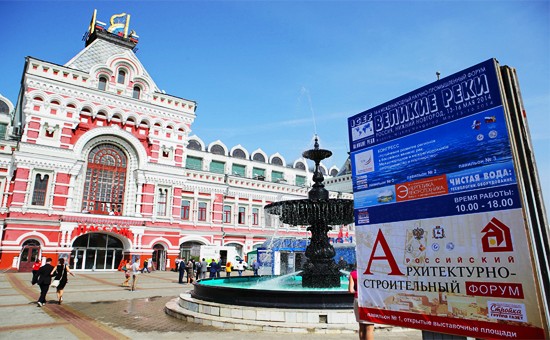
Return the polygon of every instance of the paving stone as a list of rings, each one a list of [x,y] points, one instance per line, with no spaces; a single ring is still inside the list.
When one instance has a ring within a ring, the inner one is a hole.
[[[64,294],[64,303],[60,305],[51,303],[40,308],[33,305],[38,296],[38,289],[29,282],[30,273],[0,273],[0,312],[9,313],[10,317],[0,318],[0,339],[80,339],[85,338],[102,339],[169,339],[280,340],[284,335],[277,332],[276,322],[271,326],[263,327],[256,325],[239,326],[240,330],[221,321],[222,329],[213,328],[212,321],[206,320],[205,324],[201,324],[192,316],[178,316],[182,319],[167,315],[164,308],[168,303],[178,307],[180,294],[187,294],[193,285],[178,285],[177,274],[169,272],[156,272],[140,275],[137,292],[131,292],[126,288],[120,287],[123,276],[120,272],[77,272],[76,278],[71,277]],[[341,334],[324,334],[327,330],[319,329],[295,328],[290,337],[294,340],[353,340],[357,339],[357,333]],[[375,331],[381,335],[380,339],[403,340],[419,340],[423,338],[419,331],[404,329],[394,332],[389,328]],[[52,303],[56,292],[51,289],[47,297]],[[295,319],[305,318],[297,315]],[[219,316],[219,307],[215,307]],[[270,329],[263,333],[262,329]]]

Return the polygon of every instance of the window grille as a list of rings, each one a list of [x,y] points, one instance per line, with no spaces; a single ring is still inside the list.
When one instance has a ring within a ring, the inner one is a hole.
[[[94,147],[88,156],[88,160],[82,205],[82,210],[97,214],[122,214],[127,167],[127,158],[120,148],[113,145],[105,144]]]

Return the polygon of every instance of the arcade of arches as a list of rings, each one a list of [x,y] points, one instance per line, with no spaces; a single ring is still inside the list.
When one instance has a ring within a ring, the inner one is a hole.
[[[104,233],[88,233],[76,238],[72,245],[72,250],[70,254],[66,253],[70,266],[75,270],[93,270],[102,271],[117,270],[122,260],[130,261],[129,255],[129,251],[125,250],[124,244],[118,237]],[[19,270],[24,272],[31,271],[33,263],[41,258],[41,247],[40,242],[34,239],[30,239],[24,242],[21,252]],[[166,256],[166,250],[164,246],[156,243],[153,247],[153,251],[150,256],[145,256],[144,260],[152,260],[151,268],[155,270],[165,270]],[[65,257],[62,253],[59,257]]]

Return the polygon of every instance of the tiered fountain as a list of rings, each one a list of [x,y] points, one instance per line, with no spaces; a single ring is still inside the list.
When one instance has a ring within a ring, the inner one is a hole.
[[[324,187],[324,178],[319,168],[320,162],[333,154],[330,150],[319,149],[317,137],[315,139],[314,149],[308,150],[303,153],[303,157],[314,161],[315,165],[313,177],[314,184],[308,194],[308,199],[284,201],[273,203],[265,207],[266,212],[280,216],[280,222],[292,225],[309,225],[307,230],[311,232],[311,239],[305,253],[308,260],[302,273],[302,286],[312,288],[328,288],[341,286],[340,278],[341,274],[334,260],[335,251],[328,238],[327,232],[332,229],[329,225],[349,224],[353,222],[353,201],[342,199],[329,199],[329,192]]]
[[[311,232],[311,239],[305,253],[307,260],[303,271],[285,277],[261,276],[248,276],[201,280],[194,287],[191,293],[181,295],[177,306],[167,305],[165,309],[168,314],[184,319],[208,324],[212,324],[216,321],[220,324],[231,323],[231,328],[257,330],[296,331],[313,328],[315,332],[330,331],[354,331],[357,325],[353,313],[353,295],[348,293],[348,278],[340,272],[334,260],[335,251],[328,238],[327,233],[332,226],[353,223],[353,200],[331,199],[323,183],[324,178],[319,168],[320,162],[332,155],[332,151],[320,149],[316,136],[314,148],[303,153],[303,157],[314,161],[313,185],[307,199],[284,201],[269,204],[264,208],[267,213],[279,216],[281,222],[291,225],[308,225],[307,230]]]

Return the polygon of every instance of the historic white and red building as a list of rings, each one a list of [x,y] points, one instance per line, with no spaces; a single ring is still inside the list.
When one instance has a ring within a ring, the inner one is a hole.
[[[277,232],[277,236],[307,237],[306,227],[287,226],[264,214],[264,206],[274,201],[306,198],[312,176],[305,158],[289,162],[279,154],[268,155],[260,149],[249,151],[239,145],[230,147],[218,140],[207,144],[191,133],[196,114],[197,102],[161,92],[134,52],[138,37],[129,28],[122,14],[119,23],[108,26],[96,20],[94,13],[83,50],[63,65],[30,57],[26,58],[19,97],[15,105],[0,95],[0,268],[27,271],[35,259],[68,257],[75,270],[114,270],[122,260],[137,256],[153,260],[155,269],[169,269],[177,256],[197,256],[199,245],[233,245],[243,256]],[[339,169],[321,167],[327,178],[337,175]]]

